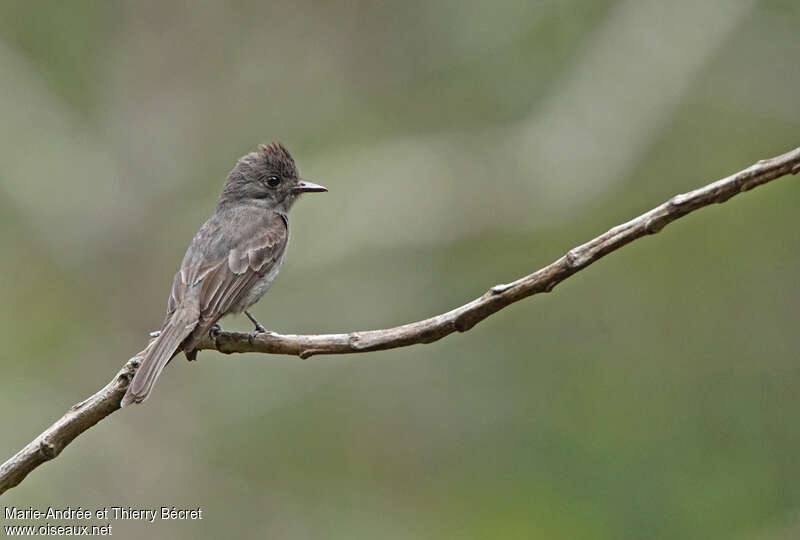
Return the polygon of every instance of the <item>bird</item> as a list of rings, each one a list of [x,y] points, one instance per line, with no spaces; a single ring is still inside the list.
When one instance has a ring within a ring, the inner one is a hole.
[[[122,407],[143,402],[148,398],[163,369],[174,356],[183,351],[189,361],[196,358],[198,345],[212,330],[218,329],[217,322],[224,315],[244,312],[255,326],[254,334],[267,331],[248,311],[269,289],[283,264],[289,239],[289,211],[302,193],[328,191],[325,187],[300,178],[294,159],[280,142],[259,145],[258,150],[241,157],[227,177],[214,212],[194,236],[174,277],[167,305],[167,313],[158,335],[148,347],[121,401]]]

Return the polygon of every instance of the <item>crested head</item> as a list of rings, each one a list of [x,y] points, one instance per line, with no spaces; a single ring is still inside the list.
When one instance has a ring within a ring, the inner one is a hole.
[[[314,185],[300,180],[294,160],[286,148],[278,142],[260,145],[259,150],[241,157],[227,178],[218,206],[237,204],[255,204],[284,213],[288,211],[301,192],[308,191],[325,191],[319,186],[314,186],[321,189],[309,189]]]
[[[263,144],[259,145],[259,149],[258,156],[266,167],[280,173],[287,178],[297,178],[298,174],[294,160],[286,148],[279,142],[274,141],[268,144]]]

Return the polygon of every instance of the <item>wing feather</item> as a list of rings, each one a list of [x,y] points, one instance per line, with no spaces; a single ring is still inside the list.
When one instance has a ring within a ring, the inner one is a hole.
[[[266,212],[262,209],[239,209],[226,215],[215,215],[216,219],[227,220],[230,226],[221,227],[216,223],[207,222],[195,238],[198,249],[190,248],[175,278],[170,299],[170,307],[179,305],[187,294],[197,295],[200,319],[199,324],[185,342],[184,350],[191,351],[219,318],[233,310],[245,309],[241,304],[253,285],[282,259],[288,239],[288,228],[285,218],[274,212]],[[207,240],[198,242],[198,238]],[[228,230],[228,234],[220,233]]]

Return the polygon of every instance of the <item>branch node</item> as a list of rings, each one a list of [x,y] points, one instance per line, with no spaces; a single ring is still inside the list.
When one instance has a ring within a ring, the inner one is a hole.
[[[666,224],[666,221],[661,219],[655,218],[649,218],[645,223],[644,228],[647,234],[655,234],[659,232],[663,229]]]
[[[50,460],[56,457],[57,453],[55,446],[44,438],[39,442],[39,451],[45,460]]]
[[[359,334],[355,332],[348,334],[348,343],[351,349],[356,350],[361,349],[361,338]]]
[[[490,293],[493,294],[500,294],[506,291],[512,287],[514,283],[508,283],[506,284],[498,284],[490,288]]]
[[[671,198],[669,202],[670,206],[676,207],[680,206],[691,200],[691,194],[677,194]]]
[[[565,260],[567,268],[573,269],[578,267],[582,265],[582,258],[577,249],[572,249],[567,252],[565,256]]]
[[[309,358],[319,351],[318,349],[304,349],[297,354],[299,358],[304,360]]]
[[[141,364],[141,355],[144,353],[139,353],[138,355],[133,357],[127,362],[116,376],[114,380],[126,386],[130,381]]]

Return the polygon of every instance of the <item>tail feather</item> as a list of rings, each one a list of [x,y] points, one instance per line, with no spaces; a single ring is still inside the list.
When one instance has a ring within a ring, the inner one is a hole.
[[[185,307],[180,307],[168,318],[156,340],[148,349],[121,402],[121,406],[124,407],[132,403],[141,403],[148,397],[155,383],[165,366],[174,355],[183,341],[194,329],[198,322],[198,310]]]

